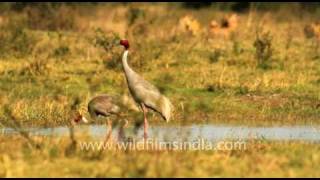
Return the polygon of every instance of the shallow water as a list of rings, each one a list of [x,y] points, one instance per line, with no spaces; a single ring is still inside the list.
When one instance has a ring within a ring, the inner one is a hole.
[[[276,140],[296,140],[311,141],[320,143],[320,126],[313,127],[311,126],[292,126],[270,127],[251,127],[241,126],[219,125],[209,125],[176,126],[153,126],[149,128],[149,138],[155,138],[159,140],[172,141],[192,141],[200,138],[211,141],[216,141],[225,139],[240,140],[253,139]],[[101,138],[105,136],[107,129],[105,125],[81,125],[75,127],[75,135],[84,133],[97,138]],[[69,127],[56,127],[54,128],[35,128],[23,129],[31,135],[58,136],[69,134]],[[143,135],[143,130],[141,127],[135,134],[133,127],[128,127],[125,131],[126,136],[141,138]],[[9,128],[0,128],[0,134],[6,135],[18,133],[14,130]],[[114,129],[112,133],[116,135],[119,129]]]

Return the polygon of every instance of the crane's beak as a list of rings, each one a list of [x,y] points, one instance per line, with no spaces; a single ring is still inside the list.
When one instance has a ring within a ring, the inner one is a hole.
[[[83,115],[81,119],[84,123],[89,123],[89,122]]]

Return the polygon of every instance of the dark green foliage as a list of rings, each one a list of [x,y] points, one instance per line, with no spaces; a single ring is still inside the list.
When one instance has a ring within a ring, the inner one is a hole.
[[[58,57],[62,57],[70,53],[70,50],[68,46],[61,46],[57,48],[56,48],[53,53],[54,55],[54,56]]]

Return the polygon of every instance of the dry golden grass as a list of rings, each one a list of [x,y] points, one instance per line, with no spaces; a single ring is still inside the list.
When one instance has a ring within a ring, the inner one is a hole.
[[[78,145],[74,152],[66,150],[71,146],[68,138],[37,138],[37,142],[42,142],[43,146],[41,150],[31,150],[20,137],[11,137],[10,140],[6,137],[1,137],[2,144],[0,146],[0,177],[318,177],[317,165],[320,160],[318,153],[320,147],[316,144],[310,144],[299,142],[261,142],[257,141],[247,142],[247,149],[243,151],[235,150],[213,151],[140,151],[134,150],[128,151],[106,150],[101,153],[92,150],[86,151],[81,151]],[[17,143],[14,144],[9,142],[13,140]],[[90,140],[85,137],[81,140]]]

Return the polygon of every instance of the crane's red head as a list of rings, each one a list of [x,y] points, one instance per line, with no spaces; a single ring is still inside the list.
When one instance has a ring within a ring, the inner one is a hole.
[[[90,122],[78,111],[75,115],[74,119],[72,120],[77,124],[81,122],[81,121],[85,123],[86,123]]]
[[[81,121],[82,117],[83,116],[79,113],[81,112],[77,112],[75,115],[74,119],[73,119],[75,123],[79,123]]]
[[[124,46],[126,50],[129,49],[129,44],[128,40],[120,40],[120,45]]]

